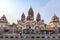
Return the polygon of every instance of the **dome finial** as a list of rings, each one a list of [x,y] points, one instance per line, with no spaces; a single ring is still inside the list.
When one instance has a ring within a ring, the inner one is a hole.
[[[40,12],[38,11],[39,16],[40,14]]]
[[[31,4],[30,7],[31,8],[32,8]]]

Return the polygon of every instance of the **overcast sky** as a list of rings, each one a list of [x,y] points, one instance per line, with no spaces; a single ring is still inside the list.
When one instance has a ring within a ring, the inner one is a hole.
[[[10,23],[14,22],[17,23],[17,19],[18,21],[21,17],[21,14],[24,12],[26,16],[27,16],[29,8],[31,7],[29,6],[32,6],[34,13],[35,18],[38,12],[39,12],[41,16],[41,19],[44,19],[44,22],[48,24],[50,21],[52,16],[55,14],[60,18],[60,0],[0,0],[0,19],[1,17],[4,13],[6,17]]]

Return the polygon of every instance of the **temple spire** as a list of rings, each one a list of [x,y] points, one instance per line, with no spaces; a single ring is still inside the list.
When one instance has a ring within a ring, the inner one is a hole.
[[[34,13],[32,8],[31,6],[28,12],[28,16],[29,18],[27,19],[31,20],[34,20]]]
[[[21,21],[24,21],[25,19],[25,14],[23,12],[21,16]]]
[[[36,18],[36,20],[37,22],[41,20],[41,17],[39,11]]]

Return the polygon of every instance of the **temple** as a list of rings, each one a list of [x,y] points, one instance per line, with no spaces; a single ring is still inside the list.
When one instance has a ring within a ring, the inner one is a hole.
[[[56,16],[56,14],[54,14],[51,19],[51,20],[47,26],[46,27],[47,33],[50,33],[48,32],[53,33],[60,33],[60,24],[59,17]]]
[[[9,30],[9,24],[4,14],[0,19],[0,28],[1,32],[4,32]]]
[[[38,33],[41,32],[39,31],[44,29],[44,20],[42,20],[39,12],[38,13],[35,21],[34,18],[34,12],[32,8],[30,8],[28,12],[28,14],[26,18],[25,17],[24,13],[22,14],[21,19],[21,20],[16,21],[18,22],[17,26],[18,25],[17,27],[22,28],[22,29],[25,34],[25,30],[33,31]],[[34,30],[35,30],[36,31],[34,31]]]
[[[17,24],[14,23],[10,24],[9,23],[6,17],[5,16],[4,14],[0,19],[0,34],[2,32],[3,33],[7,32],[8,33],[18,33],[19,35],[20,32],[24,34],[34,34],[34,33],[38,34],[42,34],[46,33],[44,34],[55,33],[60,33],[60,23],[59,16],[58,18],[56,14],[53,15],[49,23],[50,24],[45,24],[44,21],[44,19],[42,19],[40,13],[38,12],[36,16],[36,19],[34,19],[34,12],[31,6],[28,11],[28,15],[26,17],[24,11],[21,16],[21,19],[17,20]]]

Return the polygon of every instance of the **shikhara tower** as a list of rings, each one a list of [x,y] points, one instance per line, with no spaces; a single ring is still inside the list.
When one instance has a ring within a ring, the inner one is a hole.
[[[34,13],[32,8],[30,8],[28,12],[27,20],[31,20],[29,21],[34,20]]]
[[[25,20],[25,14],[23,12],[21,16],[21,21],[24,22]]]
[[[0,28],[1,32],[3,32],[6,31],[4,32],[9,31],[9,24],[4,14],[0,19]]]

